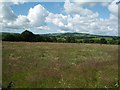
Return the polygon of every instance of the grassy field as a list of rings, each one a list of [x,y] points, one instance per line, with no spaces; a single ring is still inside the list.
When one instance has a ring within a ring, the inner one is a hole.
[[[109,45],[91,44],[61,43],[45,43],[39,42],[35,43],[23,42],[3,42],[2,45],[2,49],[3,69],[3,86],[6,87],[10,81],[13,81],[15,85],[13,86],[16,88],[68,88],[109,88],[109,87],[113,88],[118,86],[118,46],[116,45]]]

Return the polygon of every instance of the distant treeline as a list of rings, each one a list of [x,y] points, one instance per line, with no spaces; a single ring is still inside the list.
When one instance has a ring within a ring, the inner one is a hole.
[[[25,31],[20,34],[17,34],[13,33],[15,34],[8,33],[4,34],[3,32],[2,37],[2,41],[18,41],[33,42],[56,42],[71,43],[93,43],[108,44],[120,44],[120,37],[112,36],[100,36],[87,34],[73,33],[57,34],[39,34],[41,35],[37,34],[33,34],[32,32],[25,30],[27,31]]]

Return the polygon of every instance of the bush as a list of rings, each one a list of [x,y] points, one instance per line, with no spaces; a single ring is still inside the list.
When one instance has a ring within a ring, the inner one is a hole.
[[[107,40],[105,38],[101,38],[100,41],[101,44],[107,44]]]

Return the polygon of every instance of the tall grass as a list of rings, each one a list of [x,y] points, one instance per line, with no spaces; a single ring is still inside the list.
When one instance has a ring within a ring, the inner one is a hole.
[[[42,43],[36,42],[38,43],[20,42],[3,42],[2,48],[3,66],[3,86],[6,87],[11,80],[15,83],[14,87],[17,88],[28,88],[26,87],[33,88],[114,88],[118,87],[118,46],[116,45],[109,45],[91,44],[61,43]]]

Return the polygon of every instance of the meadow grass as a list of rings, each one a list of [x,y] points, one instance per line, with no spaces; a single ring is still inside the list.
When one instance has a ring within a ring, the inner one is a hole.
[[[6,87],[10,81],[13,81],[15,85],[13,86],[16,88],[67,88],[113,88],[118,87],[118,46],[116,45],[111,45],[91,44],[70,43],[54,43],[34,42],[36,43],[30,42],[2,42],[2,53],[3,77],[2,75],[3,81],[3,87]]]

